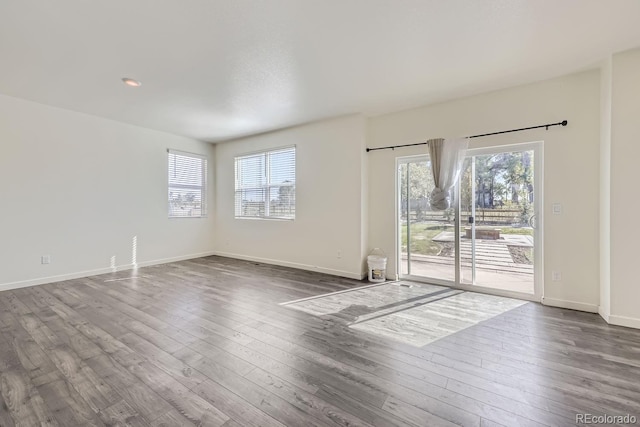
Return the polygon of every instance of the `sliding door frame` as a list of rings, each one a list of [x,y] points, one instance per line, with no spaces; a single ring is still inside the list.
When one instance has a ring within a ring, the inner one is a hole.
[[[423,155],[404,156],[396,158],[395,176],[396,192],[395,215],[395,236],[396,278],[445,286],[462,290],[522,299],[539,302],[543,300],[544,278],[544,254],[543,250],[544,222],[543,184],[544,180],[544,141],[532,142],[493,146],[484,148],[471,149],[467,150],[467,157],[513,151],[525,151],[532,150],[534,154],[534,213],[536,217],[536,226],[534,230],[534,294],[497,289],[476,285],[466,285],[461,283],[460,232],[462,222],[459,196],[460,183],[456,186],[454,203],[455,209],[455,259],[454,263],[455,273],[455,281],[431,278],[402,273],[401,228],[401,220],[400,215],[402,187],[399,171],[400,165],[426,160],[429,156]],[[409,229],[409,212],[407,212],[407,229]],[[410,245],[409,239],[406,245]]]

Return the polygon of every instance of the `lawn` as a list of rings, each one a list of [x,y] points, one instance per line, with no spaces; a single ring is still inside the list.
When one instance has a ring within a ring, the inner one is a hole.
[[[414,223],[410,225],[411,241],[411,253],[425,255],[438,255],[440,252],[443,246],[437,242],[431,240],[441,232],[447,230],[453,231],[453,226],[437,225],[426,223]],[[402,252],[407,252],[407,225],[405,224],[401,226],[402,244]]]
[[[500,228],[502,234],[528,235],[531,236],[533,235],[533,229],[529,227],[509,227],[495,226],[495,228]]]

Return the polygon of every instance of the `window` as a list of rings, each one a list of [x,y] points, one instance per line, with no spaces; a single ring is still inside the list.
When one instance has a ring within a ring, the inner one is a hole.
[[[183,217],[206,217],[206,204],[207,160],[205,156],[177,151],[172,150],[168,150],[168,210],[170,218]]]
[[[295,147],[288,147],[241,156],[235,158],[235,217],[240,218],[256,218],[295,219]]]

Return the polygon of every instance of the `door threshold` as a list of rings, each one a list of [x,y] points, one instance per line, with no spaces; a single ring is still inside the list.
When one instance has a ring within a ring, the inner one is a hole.
[[[460,284],[460,285],[444,280],[433,279],[417,276],[405,275],[407,276],[400,276],[400,280],[411,281],[421,283],[444,286],[454,289],[485,294],[525,300],[533,302],[541,303],[543,297],[538,297],[534,294],[492,288],[475,285],[468,285]]]

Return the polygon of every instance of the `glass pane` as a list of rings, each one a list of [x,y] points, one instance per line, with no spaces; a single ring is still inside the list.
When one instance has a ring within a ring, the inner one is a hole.
[[[270,197],[269,198],[269,216],[277,218],[295,218],[295,185],[283,185],[281,186],[271,186],[269,190]]]
[[[408,238],[407,231],[407,214],[408,210],[407,205],[407,173],[408,165],[405,163],[399,165],[398,175],[400,190],[400,205],[398,214],[400,219],[399,221],[400,231],[399,229],[400,237],[400,266],[399,270],[401,275],[405,275],[409,274],[409,269],[407,251],[408,246],[407,245]]]
[[[205,215],[205,212],[203,204],[202,189],[189,189],[169,187],[169,217],[199,217]]]
[[[402,224],[401,235],[405,236],[402,245],[405,249],[400,259],[407,259],[407,269],[411,275],[450,281],[455,281],[455,207],[445,210],[433,210],[430,206],[430,193],[435,188],[430,159],[424,161],[407,163],[401,200],[404,200],[404,220]]]
[[[260,217],[265,215],[265,205],[266,195],[264,189],[247,189],[245,190],[237,190],[235,194],[235,211],[236,216],[251,216]]]
[[[460,268],[460,282],[464,284],[473,284],[472,248],[473,235],[472,225],[469,221],[469,218],[474,216],[474,196],[472,158],[466,158],[460,177],[460,215],[461,219],[460,230],[460,259],[461,263]]]
[[[520,292],[533,293],[534,289],[534,208],[534,150],[506,152],[475,157],[475,235],[476,285]]]
[[[249,156],[236,159],[236,175],[237,183],[236,188],[259,187],[266,184],[265,163],[265,153],[253,156]]]
[[[169,185],[177,185],[202,186],[204,181],[204,176],[206,169],[206,160],[196,157],[185,156],[172,153],[169,153],[168,171]]]
[[[273,185],[286,183],[287,184],[295,183],[295,148],[291,148],[283,150],[271,152],[269,154],[269,184]]]

